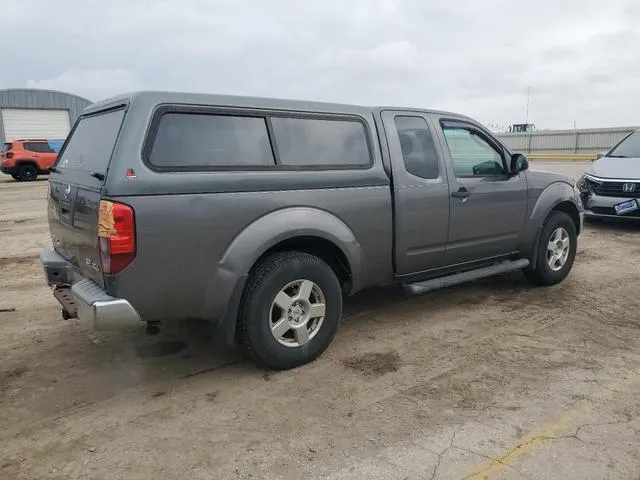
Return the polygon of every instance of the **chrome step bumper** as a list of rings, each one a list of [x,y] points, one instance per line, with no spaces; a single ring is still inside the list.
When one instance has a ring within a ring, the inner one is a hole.
[[[66,259],[54,251],[46,251],[41,253],[41,259],[48,284],[54,287],[53,294],[71,318],[78,318],[81,323],[95,330],[105,330],[129,328],[137,328],[143,324],[142,320],[136,310],[127,300],[110,296],[98,285],[94,282],[81,276]]]

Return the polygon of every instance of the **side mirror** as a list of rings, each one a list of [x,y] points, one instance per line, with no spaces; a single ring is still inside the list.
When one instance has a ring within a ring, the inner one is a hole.
[[[528,160],[526,156],[522,154],[516,153],[511,156],[511,160],[510,169],[511,173],[515,175],[519,173],[528,169],[529,165]]]

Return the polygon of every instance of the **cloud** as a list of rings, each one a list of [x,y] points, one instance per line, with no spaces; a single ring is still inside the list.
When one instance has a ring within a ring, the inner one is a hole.
[[[57,76],[52,78],[39,80],[28,80],[26,86],[29,88],[34,88],[55,90],[71,92],[95,101],[107,97],[126,92],[138,90],[142,88],[142,82],[129,70],[116,68],[112,69],[68,70]]]
[[[514,2],[510,0],[443,2],[436,0],[326,0],[322,2],[291,0],[112,0],[108,2],[86,2],[82,0],[25,0],[8,4],[4,11],[0,43],[13,46],[4,52],[3,63],[13,68],[0,69],[0,85],[8,87],[32,86],[60,89],[97,99],[132,89],[161,89],[310,99],[374,105],[386,104],[454,110],[473,116],[486,123],[506,124],[524,121],[527,87],[531,87],[530,120],[539,127],[572,127],[574,119],[581,126],[602,126],[640,123],[640,64],[635,58],[640,48],[638,29],[640,10],[636,0],[585,0]],[[23,24],[29,23],[29,36],[23,36]]]

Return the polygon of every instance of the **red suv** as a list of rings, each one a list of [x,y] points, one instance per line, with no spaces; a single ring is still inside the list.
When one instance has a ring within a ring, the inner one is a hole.
[[[35,180],[39,174],[48,174],[56,159],[64,140],[30,139],[22,139],[4,143],[0,157],[0,172],[11,175],[15,180],[22,181],[31,181]]]

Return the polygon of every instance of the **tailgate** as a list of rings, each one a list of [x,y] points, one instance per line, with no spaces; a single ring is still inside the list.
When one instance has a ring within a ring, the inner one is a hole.
[[[124,108],[84,116],[79,119],[59,155],[57,162],[49,180],[48,214],[50,231],[54,249],[76,267],[85,277],[90,278],[102,286],[103,280],[98,233],[98,215],[103,185],[125,112]]]

